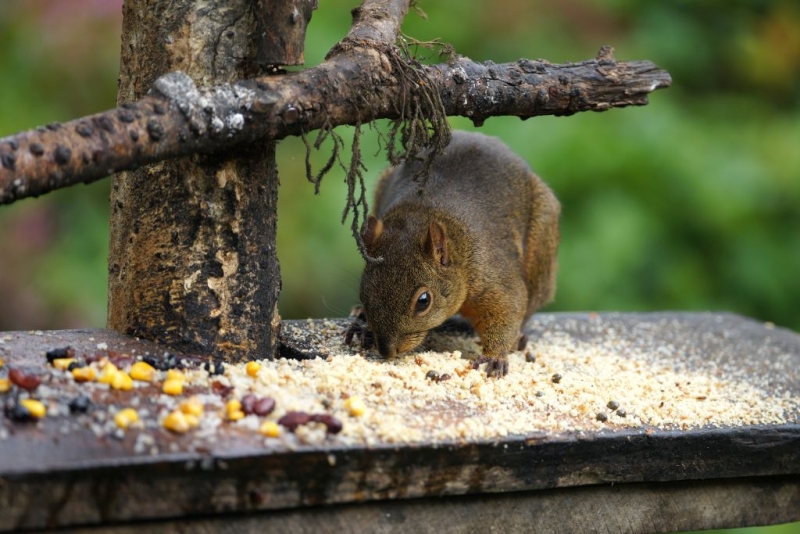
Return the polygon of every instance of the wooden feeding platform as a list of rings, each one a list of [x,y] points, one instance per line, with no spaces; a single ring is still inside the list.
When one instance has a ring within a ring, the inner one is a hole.
[[[539,314],[530,324],[528,349],[511,356],[509,377],[489,380],[467,360],[476,341],[456,324],[435,335],[425,351],[385,363],[341,344],[346,320],[285,321],[280,355],[297,359],[266,362],[250,376],[243,366],[228,366],[221,375],[200,356],[176,355],[171,359],[186,375],[183,391],[176,396],[162,394],[164,370],[151,382],[138,382],[128,391],[93,382],[77,383],[69,370],[58,370],[47,360],[46,352],[69,347],[76,361],[98,367],[111,360],[121,370],[144,357],[158,366],[171,360],[162,347],[105,330],[0,333],[1,378],[12,371],[42,380],[31,393],[15,385],[1,395],[7,414],[0,422],[0,529],[89,529],[101,525],[110,532],[191,530],[246,532],[269,527],[279,532],[605,531],[633,533],[773,524],[800,520],[800,336],[794,332],[727,313],[593,314]],[[275,412],[232,420],[226,414],[227,401],[249,391],[275,399]],[[196,427],[180,434],[163,427],[164,417],[191,396],[200,399],[206,410]],[[280,432],[267,435],[261,432],[264,421],[280,422],[289,410],[326,415],[297,426],[273,425]],[[49,411],[44,418],[26,421],[15,408],[27,396],[41,400]],[[123,430],[113,416],[127,406],[135,409],[141,419]],[[89,397],[88,410],[74,404],[77,396]],[[352,409],[356,397],[365,409]]]

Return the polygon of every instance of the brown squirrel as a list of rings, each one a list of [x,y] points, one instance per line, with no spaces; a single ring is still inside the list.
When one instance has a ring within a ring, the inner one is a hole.
[[[552,192],[531,170],[529,166],[498,139],[477,133],[454,132],[449,146],[432,161],[423,191],[413,178],[421,174],[425,155],[386,170],[378,183],[373,212],[362,235],[368,254],[383,261],[367,263],[361,280],[360,295],[368,325],[381,356],[388,357],[417,348],[428,332],[458,312],[468,319],[482,340],[482,356],[473,365],[487,362],[487,375],[501,377],[508,373],[507,353],[521,341],[521,328],[537,309],[552,300],[555,291],[560,205]]]

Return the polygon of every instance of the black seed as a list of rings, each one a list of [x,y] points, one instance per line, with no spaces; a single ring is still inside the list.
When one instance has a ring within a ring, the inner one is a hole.
[[[94,127],[90,123],[86,122],[82,122],[77,125],[75,129],[77,133],[83,137],[87,137],[91,136],[94,132]]]
[[[62,145],[58,145],[54,153],[54,158],[56,162],[61,165],[64,165],[68,163],[71,157],[71,150],[67,147]]]
[[[562,379],[562,375],[558,373],[557,373],[552,376],[552,382],[557,384],[558,382],[559,384]]]
[[[44,149],[43,145],[37,142],[35,142],[30,144],[29,149],[31,153],[35,156],[40,156],[44,154]]]
[[[619,402],[615,401],[616,400],[612,400],[607,403],[607,407],[611,410],[613,411],[618,409],[619,407]]]
[[[600,421],[601,422],[605,422],[608,420],[608,416],[605,413],[601,412],[596,415],[596,420]]]
[[[54,122],[49,124],[48,124],[44,127],[48,130],[52,131],[56,131],[60,129],[62,125],[60,123]]]
[[[137,108],[137,104],[134,102],[127,102],[123,103],[119,106],[125,109],[135,109]]]
[[[542,397],[544,396],[544,392],[542,391],[538,391],[535,393],[536,397]]]
[[[65,347],[52,349],[46,352],[46,356],[48,363],[52,364],[55,359],[60,359],[73,357],[75,353],[74,349],[69,346]]]
[[[154,103],[153,106],[153,110],[156,114],[160,115],[164,115],[165,113],[165,109],[163,105],[159,103]]]
[[[6,415],[14,421],[19,422],[27,422],[35,420],[35,419],[27,408],[23,405],[18,403],[6,408]]]
[[[83,395],[78,396],[69,401],[68,406],[71,413],[86,413],[91,404],[91,400],[87,396]]]
[[[179,364],[178,359],[176,355],[171,353],[167,353],[161,363],[161,370],[168,370],[176,368]]]
[[[533,363],[535,363],[536,359],[536,356],[532,353],[529,350],[525,355],[526,362]]]
[[[135,118],[134,114],[130,110],[123,109],[118,112],[118,117],[121,122],[126,123],[130,123],[134,122]]]
[[[81,368],[87,366],[86,362],[80,361],[73,361],[75,362],[71,362],[67,368],[68,371],[70,372],[77,368]]]
[[[142,361],[157,369],[159,368],[160,364],[160,363],[155,357],[147,355],[142,358]]]
[[[443,373],[439,378],[438,382],[449,380],[451,377],[451,375],[446,373]]]
[[[15,164],[16,159],[14,154],[9,153],[5,153],[0,156],[0,160],[3,166],[11,170],[14,170]]]
[[[139,137],[139,133],[138,130],[132,130],[129,132],[130,138],[134,141],[138,141]]]
[[[163,137],[164,133],[164,127],[159,122],[152,118],[147,124],[147,130],[150,137],[152,141],[159,141]]]
[[[221,362],[206,361],[203,365],[203,369],[207,371],[211,375],[220,375],[224,374],[224,364]]]
[[[437,371],[433,370],[429,370],[426,374],[427,379],[436,381],[439,380],[439,374]]]
[[[18,149],[19,148],[19,144],[17,140],[11,139],[13,140],[8,141],[8,144],[12,151],[14,151]]]
[[[623,409],[618,409],[616,412],[617,416],[624,418],[627,416],[627,412]]]

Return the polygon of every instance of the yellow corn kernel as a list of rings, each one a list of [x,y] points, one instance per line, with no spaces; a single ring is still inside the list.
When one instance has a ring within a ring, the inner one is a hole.
[[[354,396],[350,396],[345,402],[345,406],[351,416],[360,416],[364,414],[366,410],[366,408],[363,402],[360,397]]]
[[[156,369],[144,361],[137,361],[132,365],[129,373],[131,378],[138,381],[150,382],[153,380]]]
[[[258,373],[261,368],[261,364],[253,361],[247,363],[246,367],[246,371],[248,375],[252,377],[256,377]]]
[[[191,428],[197,427],[199,424],[199,419],[197,416],[190,414],[184,414],[185,419]]]
[[[128,374],[123,371],[118,371],[114,376],[110,385],[113,389],[125,391],[129,391],[133,389],[133,383],[131,378]]]
[[[166,394],[175,396],[181,394],[183,390],[183,379],[172,378],[166,380],[163,384],[162,391]]]
[[[226,404],[226,409],[229,420],[236,421],[243,418],[245,415],[241,408],[241,402],[236,399],[230,399]]]
[[[113,363],[107,362],[103,368],[100,376],[97,380],[97,382],[111,384],[119,371],[117,367]]]
[[[166,378],[168,380],[181,380],[181,381],[185,380],[185,376],[184,373],[178,370],[174,369],[171,369],[167,371]]]
[[[80,382],[85,382],[94,380],[96,376],[96,373],[94,368],[87,366],[84,367],[76,368],[72,370],[72,375],[75,381]]]
[[[132,408],[127,408],[120,411],[115,415],[114,420],[117,426],[123,429],[128,428],[132,424],[138,421],[139,419],[138,413]]]
[[[191,415],[197,417],[202,416],[204,409],[202,402],[196,397],[192,397],[181,403],[179,406],[180,411],[187,415]]]
[[[185,433],[190,429],[190,425],[186,418],[185,414],[179,410],[172,410],[164,420],[162,424],[168,430],[178,433]]]
[[[0,367],[1,369],[4,365],[4,359],[2,358],[0,358]]]
[[[9,379],[5,378],[0,378],[0,393],[4,393],[9,391],[11,386],[11,383]]]
[[[272,421],[266,421],[259,427],[259,433],[265,436],[270,437],[278,437],[280,434],[280,429],[278,424]]]
[[[19,401],[21,405],[25,406],[28,410],[31,415],[36,418],[43,418],[46,414],[46,409],[45,405],[41,402],[37,400],[31,399],[24,399]]]
[[[62,371],[66,371],[71,363],[77,361],[73,358],[57,358],[52,361],[52,365],[57,369]]]

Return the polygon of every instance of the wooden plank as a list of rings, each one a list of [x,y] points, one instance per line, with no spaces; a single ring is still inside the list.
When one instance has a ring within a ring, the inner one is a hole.
[[[267,447],[258,436],[225,425],[214,442],[198,449],[188,436],[176,436],[165,431],[154,434],[158,454],[142,453],[136,446],[136,432],[128,432],[120,440],[104,434],[99,439],[80,416],[49,417],[36,424],[0,423],[5,438],[0,443],[0,530],[117,523],[146,519],[165,519],[371,501],[382,502],[425,497],[535,490],[613,483],[661,482],[793,475],[794,491],[800,470],[800,426],[796,412],[783,424],[734,426],[683,430],[660,430],[646,427],[551,434],[537,432],[495,440],[403,445],[380,443],[370,447],[346,445],[332,439],[321,445],[304,445],[293,450]],[[645,349],[661,342],[712,374],[722,366],[733,367],[783,395],[800,396],[800,335],[729,314],[542,314],[531,325],[529,335],[534,337],[557,331],[585,343],[601,342],[611,331],[629,347]],[[44,350],[69,345],[86,354],[107,348],[118,353],[162,354],[163,348],[103,330],[30,333],[17,332],[0,335],[5,340],[0,348],[7,367],[42,368]],[[110,398],[129,401],[134,394],[146,408],[155,391],[145,389],[132,392],[109,392]],[[787,520],[780,506],[765,506],[757,521],[771,523]],[[314,351],[298,340],[284,338],[286,351],[298,353]]]
[[[152,534],[195,533],[245,534],[253,532],[277,532],[289,534],[368,532],[375,534],[409,533],[426,534],[488,532],[526,532],[539,533],[600,532],[611,534],[643,534],[756,526],[800,520],[800,479],[781,477],[723,480],[590,486],[549,490],[422,499],[380,501],[367,503],[301,508],[187,520],[140,523],[103,529],[110,534],[135,534],[145,529]],[[67,529],[72,534],[94,533],[96,529]]]

